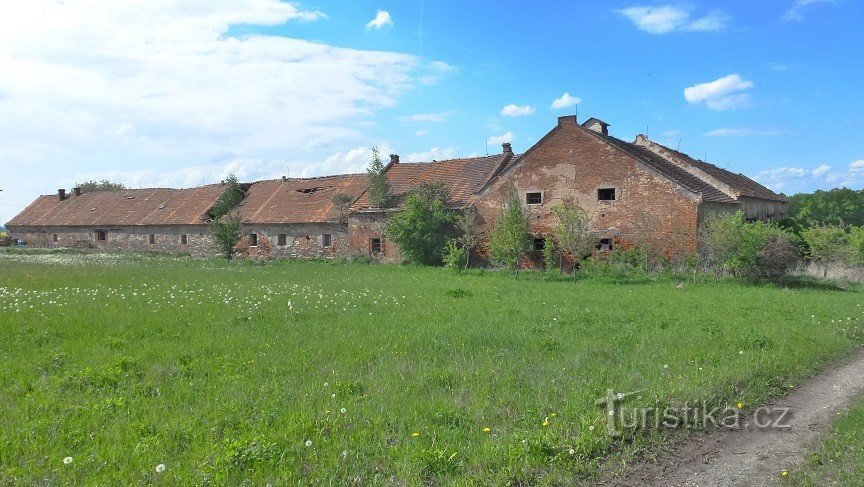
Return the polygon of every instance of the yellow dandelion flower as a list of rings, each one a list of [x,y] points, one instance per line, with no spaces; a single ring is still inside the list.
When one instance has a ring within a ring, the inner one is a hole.
[[[549,425],[549,421],[548,417],[545,417],[542,426],[545,427]]]
[[[549,415],[552,417],[556,417],[557,415],[557,413],[555,412],[553,412]]]
[[[740,402],[737,404],[737,408],[739,409],[743,409],[744,405],[742,402]]]
[[[783,477],[787,477],[788,475],[788,471],[786,470],[782,470],[781,475]]]
[[[419,436],[419,432],[414,432],[410,435],[413,437],[417,437]]]
[[[492,430],[488,427],[484,427],[483,430],[483,432],[488,433]]]

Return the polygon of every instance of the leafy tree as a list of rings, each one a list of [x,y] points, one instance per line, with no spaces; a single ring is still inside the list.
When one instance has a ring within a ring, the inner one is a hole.
[[[372,159],[367,170],[367,176],[368,192],[370,204],[374,207],[382,207],[386,206],[390,198],[390,187],[385,172],[385,167],[380,158],[379,152],[377,148],[372,148]]]
[[[511,187],[504,206],[498,219],[497,224],[489,233],[489,248],[491,256],[494,261],[514,269],[517,280],[520,263],[527,253],[530,247],[528,228],[528,216],[522,206],[521,201],[515,187]]]
[[[559,249],[570,256],[573,261],[573,274],[574,282],[577,278],[577,267],[583,258],[590,253],[595,244],[596,238],[590,227],[590,219],[587,213],[579,204],[575,198],[567,197],[559,204],[554,206],[552,210],[558,221],[553,232],[558,243]]]
[[[124,184],[112,182],[108,180],[97,181],[93,180],[90,180],[78,183],[74,186],[80,188],[82,193],[88,192],[111,191],[122,190],[127,189]]]
[[[225,189],[210,211],[211,220],[209,226],[212,236],[229,262],[235,253],[235,245],[239,242],[242,228],[242,219],[238,212],[232,211],[243,199],[245,195],[239,184],[235,175],[231,174],[223,181]]]
[[[452,211],[446,207],[447,192],[441,183],[430,184],[424,183],[408,194],[402,209],[388,220],[385,229],[387,236],[399,246],[401,253],[410,261],[425,265],[441,264],[446,245],[453,228],[454,217]]]
[[[444,252],[443,260],[446,267],[452,269],[458,273],[463,272],[463,263],[465,262],[467,253],[463,246],[456,239],[452,239],[447,242]]]
[[[864,190],[854,190],[847,188],[836,188],[828,191],[819,190],[809,194],[798,194],[788,197],[788,216],[782,224],[797,233],[808,227],[829,225],[836,226],[864,226]]]
[[[355,198],[349,194],[343,193],[338,193],[333,195],[332,201],[339,211],[340,214],[339,221],[343,223],[347,222],[348,218],[348,213],[349,209]]]
[[[465,252],[465,262],[464,267],[466,271],[470,263],[470,255],[472,250],[479,242],[481,238],[480,227],[478,221],[478,212],[473,206],[468,208],[460,215],[456,219],[456,225],[458,230],[461,234],[458,240]]]
[[[235,247],[241,238],[242,220],[238,212],[232,212],[212,220],[209,224],[210,230],[217,244],[229,262],[236,251]]]
[[[851,249],[848,235],[846,229],[838,226],[829,225],[827,226],[817,226],[803,229],[801,232],[801,237],[808,249],[807,254],[813,260],[824,264],[844,260],[848,257]]]
[[[750,223],[746,222],[742,211],[732,214],[715,214],[707,219],[703,230],[705,244],[715,266],[721,270],[732,274],[750,279],[772,278],[784,274],[795,261],[796,253],[792,235],[785,231],[775,224],[761,221]]]
[[[225,188],[223,192],[210,211],[210,215],[213,220],[219,220],[222,216],[226,215],[234,209],[243,199],[245,195],[244,191],[241,189],[235,174],[229,174],[226,179],[222,182]]]

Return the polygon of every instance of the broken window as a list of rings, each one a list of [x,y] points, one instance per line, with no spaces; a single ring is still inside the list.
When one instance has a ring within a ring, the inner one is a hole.
[[[331,247],[332,245],[332,235],[330,234],[323,234],[322,237],[322,243],[323,247]]]
[[[380,253],[382,249],[381,240],[380,238],[371,238],[370,241],[370,249],[371,253],[376,254]]]
[[[598,194],[598,200],[603,201],[612,201],[616,200],[616,188],[599,188],[597,192]]]
[[[526,204],[532,205],[541,204],[542,202],[542,193],[538,192],[527,192],[526,195]]]
[[[546,239],[541,237],[538,237],[533,239],[533,250],[536,251],[543,251],[545,248],[546,243]]]
[[[277,241],[278,246],[286,246],[287,244],[287,235],[285,234],[278,234]]]
[[[600,251],[611,251],[612,249],[612,239],[610,238],[604,238],[599,240],[599,242],[596,248]]]
[[[107,240],[107,236],[106,231],[102,230],[96,230],[96,237],[97,241],[105,241]]]
[[[155,245],[156,241],[156,239],[155,234],[149,234],[148,239],[148,243],[151,245]]]
[[[56,243],[59,241],[58,234],[53,234],[53,242]]]
[[[187,245],[188,243],[187,235],[185,234],[181,234],[180,239],[181,246],[182,245]]]
[[[257,234],[253,233],[251,233],[250,232],[249,237],[250,246],[253,247],[257,246]]]

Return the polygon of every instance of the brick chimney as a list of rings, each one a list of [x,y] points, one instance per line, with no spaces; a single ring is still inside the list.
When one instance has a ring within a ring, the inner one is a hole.
[[[513,154],[511,143],[507,142],[503,142],[505,143],[502,143],[502,150],[503,154]]]
[[[65,200],[66,198],[66,190],[64,189],[58,189],[58,200],[61,201]]]
[[[400,159],[398,154],[390,154],[390,163],[391,165],[396,164],[398,164]]]
[[[571,123],[576,124],[577,122],[577,116],[575,115],[567,115],[565,116],[559,116],[558,119],[558,125],[563,125],[566,123]]]
[[[75,187],[74,186],[73,191],[76,197],[81,195],[81,188],[80,186],[79,187]]]

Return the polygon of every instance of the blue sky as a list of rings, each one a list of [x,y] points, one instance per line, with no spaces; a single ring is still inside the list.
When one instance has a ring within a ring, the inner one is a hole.
[[[767,2],[674,2],[343,1],[281,2],[274,0],[180,0],[64,2],[37,0],[4,7],[0,25],[0,222],[9,218],[35,197],[89,178],[118,180],[130,186],[187,186],[218,181],[231,171],[245,180],[361,171],[368,161],[370,146],[401,154],[403,160],[430,160],[500,151],[500,141],[511,140],[516,151],[523,151],[554,126],[556,116],[578,112],[581,120],[593,115],[611,124],[611,134],[629,141],[640,133],[788,193],[841,186],[864,188],[864,29],[864,2],[849,0],[782,0]]]

